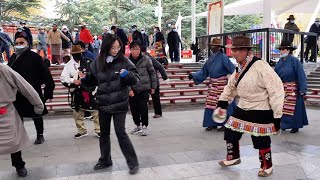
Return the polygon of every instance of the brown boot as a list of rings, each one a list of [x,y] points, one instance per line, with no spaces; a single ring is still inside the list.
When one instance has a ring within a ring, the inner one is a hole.
[[[236,165],[241,163],[239,147],[239,141],[237,142],[232,142],[234,143],[228,142],[227,143],[227,156],[225,160],[219,161],[219,165],[223,167],[231,166]]]
[[[260,149],[259,152],[259,159],[261,163],[260,170],[259,168],[258,176],[264,177],[268,177],[269,176],[273,173],[272,160],[271,153],[271,149],[269,148],[265,149]]]

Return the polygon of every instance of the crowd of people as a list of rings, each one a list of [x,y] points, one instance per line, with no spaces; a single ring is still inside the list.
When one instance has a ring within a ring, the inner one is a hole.
[[[158,71],[166,83],[170,81],[163,66],[165,54],[164,47],[164,37],[159,28],[155,26],[153,43],[156,51],[155,58],[146,51],[150,44],[143,28],[140,33],[136,25],[132,26],[132,39],[130,43],[123,29],[115,26],[103,28],[102,41],[96,36],[92,36],[86,24],[82,24],[80,30],[74,29],[75,33],[70,33],[67,27],[63,26],[60,31],[55,23],[47,35],[43,28],[39,28],[37,52],[43,51],[45,60],[47,56],[47,45],[50,45],[52,53],[52,62],[57,64],[64,63],[64,67],[60,77],[61,83],[68,88],[71,99],[70,105],[73,111],[73,115],[77,130],[74,138],[82,138],[88,135],[84,120],[86,112],[92,115],[94,124],[94,134],[99,138],[100,154],[97,163],[93,168],[97,170],[112,166],[110,132],[112,119],[121,150],[125,157],[128,165],[130,174],[136,174],[139,170],[139,162],[133,145],[125,130],[126,115],[130,108],[131,113],[135,126],[130,134],[145,136],[149,134],[148,100],[151,94],[155,112],[153,118],[160,118],[162,114],[160,99],[160,87]],[[232,57],[236,59],[237,65],[233,64],[225,54],[221,39],[215,38],[208,44],[210,48],[210,55],[202,69],[187,76],[197,84],[202,83],[205,79],[210,78],[203,120],[203,125],[208,132],[220,126],[219,131],[224,131],[227,149],[226,159],[220,161],[219,165],[223,167],[241,164],[239,142],[244,132],[251,135],[254,148],[259,150],[259,157],[261,164],[258,176],[269,176],[273,171],[271,151],[271,135],[279,134],[280,130],[291,129],[290,133],[298,133],[302,127],[309,124],[303,99],[307,89],[305,74],[301,62],[291,54],[296,49],[289,40],[283,40],[279,48],[281,57],[274,70],[266,61],[253,55],[251,39],[245,36],[235,36],[228,48],[232,48]],[[7,141],[0,140],[0,154],[11,154],[12,165],[16,168],[17,174],[22,177],[27,176],[27,172],[21,151],[30,145],[28,137],[22,123],[23,118],[29,117],[33,119],[37,132],[37,137],[34,144],[41,144],[45,142],[43,120],[42,116],[48,113],[45,103],[48,99],[52,99],[55,85],[48,66],[38,53],[31,51],[32,41],[26,28],[21,26],[14,39],[15,52],[9,59],[8,66],[0,64],[1,84],[5,88],[0,93],[0,118],[10,124],[11,128],[0,128],[0,136],[5,136]],[[176,49],[181,41],[173,25],[168,37],[168,42],[170,50],[170,57],[172,61],[179,62]],[[130,53],[129,57],[125,57],[125,47],[129,43]]]

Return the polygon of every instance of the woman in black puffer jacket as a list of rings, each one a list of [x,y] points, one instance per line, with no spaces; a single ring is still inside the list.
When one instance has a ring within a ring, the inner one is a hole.
[[[140,134],[145,137],[148,133],[147,125],[148,127],[148,109],[149,93],[154,94],[155,90],[157,86],[157,82],[156,73],[153,67],[151,59],[147,56],[141,53],[141,45],[139,41],[133,41],[130,45],[131,53],[129,58],[135,65],[138,71],[139,76],[140,80],[137,84],[132,86],[132,90],[129,93],[130,98],[129,99],[130,108],[136,128],[130,133],[135,134]]]
[[[122,45],[120,39],[115,35],[107,34],[102,43],[100,55],[96,60],[91,63],[90,67],[91,71],[97,82],[98,86],[96,97],[97,108],[99,112],[99,118],[101,133],[100,140],[100,148],[101,156],[98,162],[93,169],[98,170],[112,166],[112,162],[110,152],[110,127],[111,119],[113,116],[115,131],[122,151],[127,161],[130,174],[136,174],[139,168],[138,160],[132,144],[128,136],[125,131],[125,120],[128,109],[128,102],[129,86],[132,86],[138,83],[139,77],[136,68],[132,62],[124,56],[120,50]]]

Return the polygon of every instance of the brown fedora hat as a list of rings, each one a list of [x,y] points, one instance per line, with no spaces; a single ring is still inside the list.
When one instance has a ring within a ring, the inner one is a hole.
[[[294,15],[290,15],[287,19],[288,20],[295,20],[295,19]]]
[[[71,50],[71,52],[69,53],[74,54],[78,54],[84,52],[81,47],[80,45],[72,45]]]
[[[253,46],[251,44],[251,39],[249,37],[245,36],[235,36],[232,40],[232,45],[226,45],[227,48],[252,48]]]
[[[297,49],[294,45],[293,47],[289,41],[284,41],[282,42],[281,43],[279,47],[278,45],[277,49],[281,50],[282,49],[291,49],[289,50],[293,51]]]
[[[223,47],[223,46],[220,39],[218,38],[213,38],[211,42],[210,44],[209,42],[209,46],[219,46]]]

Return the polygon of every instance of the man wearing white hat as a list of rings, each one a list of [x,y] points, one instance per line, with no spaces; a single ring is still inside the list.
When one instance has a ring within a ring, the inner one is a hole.
[[[316,17],[315,22],[310,28],[309,32],[317,33],[318,35],[317,37],[309,36],[307,38],[306,43],[307,45],[305,53],[305,57],[306,61],[311,61],[315,62],[317,54],[318,48],[317,41],[320,34],[320,18],[317,18]],[[310,49],[311,51],[311,55],[308,60],[308,56]]]

